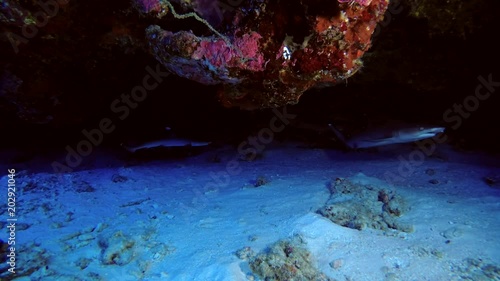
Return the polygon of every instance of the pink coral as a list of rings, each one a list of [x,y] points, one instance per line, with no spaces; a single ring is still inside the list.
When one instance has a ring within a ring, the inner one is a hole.
[[[239,49],[243,58],[249,59],[245,68],[255,71],[260,71],[264,70],[264,56],[259,51],[260,47],[258,41],[263,37],[256,32],[253,32],[249,34],[244,34],[243,37],[237,38],[235,41],[235,45],[238,51]]]
[[[244,34],[243,37],[237,38],[235,44],[237,48],[241,50],[243,56],[246,57],[256,57],[259,51],[259,47],[258,40],[262,38],[263,37],[256,32],[253,32],[249,34]]]
[[[201,41],[198,49],[193,53],[192,58],[197,59],[205,58],[213,65],[217,67],[226,67],[232,58],[232,53],[230,48],[223,39],[216,41],[211,41],[205,40]]]
[[[262,38],[258,33],[252,32],[236,39],[235,40],[234,46],[228,46],[224,40],[220,39],[216,41],[208,40],[202,40],[196,50],[192,55],[191,58],[199,60],[204,58],[212,65],[218,68],[223,67],[238,67],[243,69],[247,69],[255,71],[261,71],[264,69],[263,65],[264,59],[263,55],[259,52],[259,45],[258,40]]]
[[[363,6],[369,6],[369,5],[371,2],[371,0],[338,0],[339,3],[348,3],[352,5],[352,4],[357,3]]]

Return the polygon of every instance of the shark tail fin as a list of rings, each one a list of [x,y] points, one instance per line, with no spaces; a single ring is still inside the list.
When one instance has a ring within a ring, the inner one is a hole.
[[[134,153],[135,153],[136,149],[133,147],[129,146],[124,143],[120,143],[120,146],[129,152]]]
[[[352,148],[348,143],[345,137],[334,125],[330,123],[329,125],[328,123],[329,128],[333,131],[337,138],[347,147],[352,149]]]

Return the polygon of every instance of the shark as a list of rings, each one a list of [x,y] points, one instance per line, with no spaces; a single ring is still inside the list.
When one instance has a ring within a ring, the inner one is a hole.
[[[127,145],[122,143],[121,146],[130,152],[134,153],[139,150],[143,150],[157,148],[170,148],[193,147],[201,147],[210,145],[212,143],[209,141],[194,141],[189,139],[183,138],[179,138],[172,136],[169,137],[155,140],[141,143],[134,145]],[[165,127],[166,131],[171,131],[171,127]]]
[[[188,139],[176,138],[169,138],[167,139],[163,139],[142,143],[134,146],[122,144],[123,147],[130,152],[134,153],[139,150],[145,149],[158,148],[170,148],[191,147],[195,147],[208,146],[212,142],[204,141],[193,141]]]
[[[444,133],[445,127],[422,125],[403,125],[379,128],[367,131],[354,136],[348,139],[336,128],[331,123],[329,126],[339,140],[346,146],[351,149],[358,149],[376,147],[395,144],[409,143],[433,137],[440,133]]]

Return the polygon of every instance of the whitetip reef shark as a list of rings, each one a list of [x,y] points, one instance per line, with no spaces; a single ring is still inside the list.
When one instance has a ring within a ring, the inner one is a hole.
[[[174,138],[170,138],[168,139],[162,139],[154,141],[147,142],[134,146],[122,144],[123,147],[130,152],[134,153],[139,150],[144,149],[159,148],[163,147],[164,148],[171,148],[190,147],[194,147],[207,146],[212,142],[198,141],[194,141],[186,139]]]
[[[196,147],[207,146],[212,143],[208,141],[194,141],[189,139],[173,137],[164,138],[152,141],[145,142],[135,145],[127,145],[122,143],[121,146],[130,152],[134,153],[139,150],[145,149],[162,148],[171,148],[192,147]],[[168,131],[172,130],[168,127],[164,128]]]
[[[331,124],[329,126],[336,136],[344,145],[353,150],[363,148],[368,148],[394,144],[409,143],[433,137],[440,133],[444,132],[445,128],[436,126],[401,125],[397,127],[387,127],[370,130],[354,136],[348,139],[346,139],[342,133]]]

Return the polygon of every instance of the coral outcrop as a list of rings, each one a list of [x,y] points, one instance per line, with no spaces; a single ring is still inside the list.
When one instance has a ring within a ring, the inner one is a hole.
[[[230,11],[220,11],[220,21],[206,20],[192,12],[181,14],[173,4],[168,1],[159,2],[163,8],[153,9],[161,18],[167,10],[178,20],[186,20],[192,18],[204,24],[209,30],[210,34],[198,35],[190,31],[169,31],[167,27],[152,25],[146,31],[150,52],[170,71],[180,76],[208,85],[220,85],[219,98],[226,107],[236,106],[246,109],[273,107],[296,103],[304,92],[313,87],[336,84],[343,81],[357,72],[362,65],[361,57],[371,47],[371,37],[376,27],[377,22],[382,21],[389,0],[331,1],[242,1]],[[143,6],[152,6],[143,4],[150,1],[139,0]],[[210,22],[215,22],[220,28],[216,29]]]
[[[266,251],[256,256],[250,263],[250,267],[254,273],[258,275],[263,280],[269,281],[292,280],[315,281],[335,281],[318,270],[314,265],[312,254],[305,248],[305,244],[301,241],[300,237],[295,237],[292,239],[279,241],[270,246]]]
[[[394,192],[381,188],[368,185],[356,184],[346,179],[338,178],[332,183],[331,192],[331,197],[323,207],[318,210],[318,213],[329,219],[333,222],[339,225],[355,229],[362,230],[366,228],[370,228],[387,231],[391,229],[406,232],[413,232],[413,226],[400,223],[397,219],[410,209],[405,200]]]

